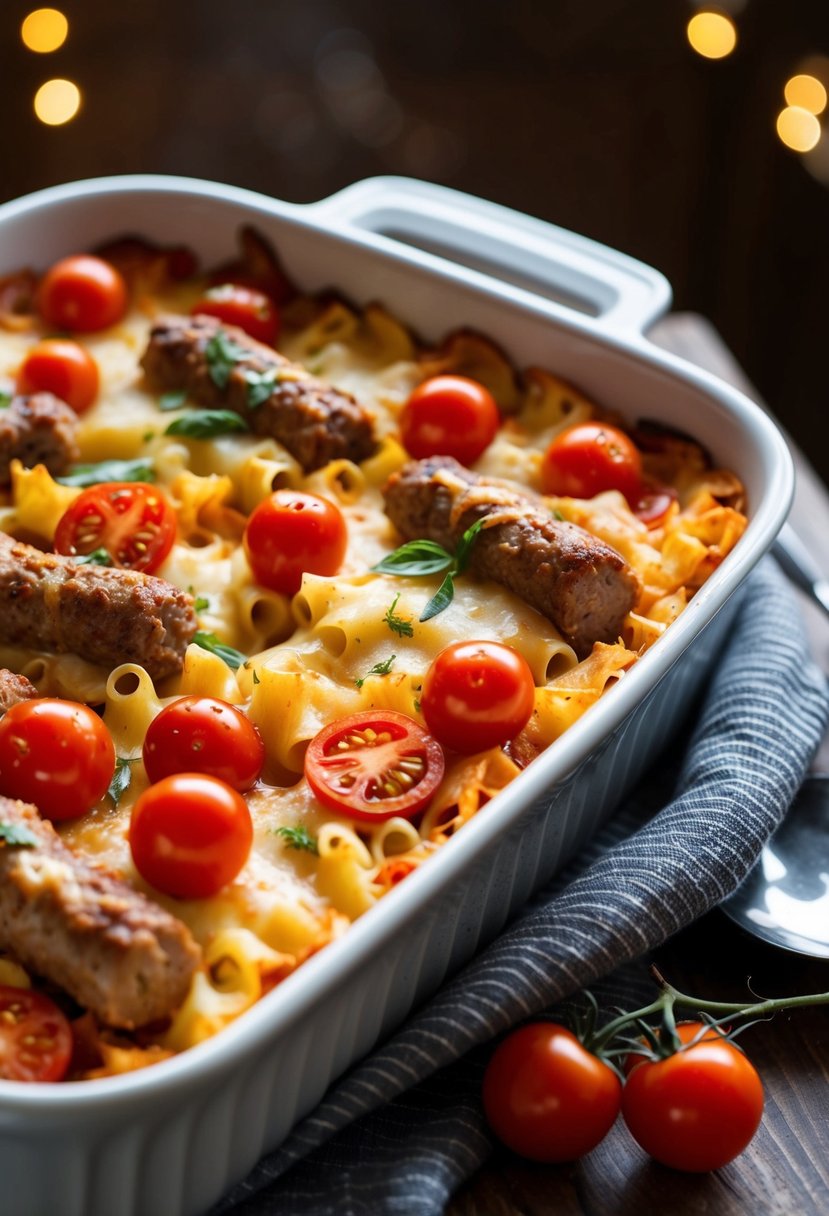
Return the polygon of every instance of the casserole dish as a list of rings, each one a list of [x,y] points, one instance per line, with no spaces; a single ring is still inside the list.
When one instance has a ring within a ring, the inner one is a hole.
[[[785,519],[794,486],[791,464],[783,439],[765,415],[739,394],[648,344],[643,331],[669,304],[669,288],[658,273],[571,234],[465,196],[399,178],[364,182],[318,204],[299,208],[228,187],[173,178],[137,177],[78,183],[49,190],[0,208],[0,268],[44,264],[130,231],[165,243],[186,242],[209,264],[227,256],[232,235],[241,223],[253,223],[280,251],[290,276],[309,292],[334,287],[361,304],[378,299],[428,339],[462,324],[497,339],[517,365],[545,365],[620,413],[684,428],[738,473],[746,489],[751,523],[735,551],[707,581],[666,635],[623,680],[464,829],[462,843],[445,848],[331,948],[319,954],[220,1036],[152,1069],[75,1086],[0,1084],[0,1168],[4,1182],[2,1208],[18,1214],[201,1213],[314,1105],[329,1083],[458,968],[595,829],[681,724],[717,657],[735,595]]]

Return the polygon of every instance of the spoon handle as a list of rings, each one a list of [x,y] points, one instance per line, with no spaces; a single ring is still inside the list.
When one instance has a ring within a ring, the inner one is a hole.
[[[818,568],[806,547],[790,525],[784,524],[773,545],[773,554],[784,571],[794,583],[809,594],[829,616],[829,581]]]

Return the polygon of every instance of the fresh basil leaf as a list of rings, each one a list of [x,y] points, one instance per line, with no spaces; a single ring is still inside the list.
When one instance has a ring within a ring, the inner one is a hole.
[[[137,762],[137,758],[128,758],[118,756],[116,760],[116,767],[107,792],[117,808],[121,797],[130,786],[132,773],[131,765]]]
[[[222,330],[218,330],[208,342],[205,348],[205,353],[209,375],[214,384],[220,389],[226,388],[233,370],[237,363],[249,357],[250,352],[241,347],[236,343]]]
[[[169,412],[183,407],[187,399],[187,394],[186,390],[173,390],[162,394],[158,401],[158,406],[161,411],[165,412]]]
[[[71,472],[56,478],[59,483],[70,486],[82,488],[108,482],[140,482],[153,483],[157,479],[153,461],[145,459],[130,460],[108,460],[93,464],[77,465]]]
[[[202,596],[197,596],[194,601],[194,610],[198,613],[205,611],[209,608],[209,598]]]
[[[114,563],[111,555],[107,549],[102,547],[94,550],[87,554],[74,556],[73,561],[77,564],[90,564],[104,566],[112,566]]]
[[[246,404],[249,409],[255,409],[270,399],[273,393],[276,383],[279,378],[278,370],[274,368],[269,368],[261,373],[251,369],[245,371],[244,376],[247,385],[246,396]]]
[[[0,822],[0,840],[4,841],[7,845],[21,847],[36,847],[39,843],[37,836],[25,825],[4,822]]]
[[[246,432],[249,428],[241,416],[229,410],[194,410],[189,411],[169,424],[164,433],[168,435],[177,435],[190,438],[206,439],[233,432]]]
[[[3,391],[4,392],[0,392],[0,409],[7,408],[9,407],[13,398],[12,393]]]
[[[465,530],[457,546],[455,554],[455,573],[461,574],[467,565],[472,547],[486,520],[486,516],[483,516]]]
[[[301,825],[293,827],[282,826],[273,830],[273,834],[284,837],[286,847],[297,850],[306,851],[314,855],[318,855],[318,847],[316,838],[312,837],[305,827]]]
[[[423,576],[439,572],[448,568],[454,560],[451,554],[437,543],[427,539],[418,539],[406,543],[385,557],[377,564],[371,568],[372,572],[388,573],[400,576]]]
[[[244,662],[246,657],[243,653],[221,642],[215,634],[199,630],[194,635],[192,641],[202,648],[222,659],[228,666],[234,670],[238,669]]]
[[[436,593],[428,602],[419,618],[420,622],[425,622],[442,612],[451,604],[454,596],[454,581],[453,574],[450,570],[446,575]]]

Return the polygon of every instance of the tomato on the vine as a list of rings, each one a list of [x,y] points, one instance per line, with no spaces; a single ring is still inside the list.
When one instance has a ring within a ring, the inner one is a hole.
[[[312,791],[325,806],[356,819],[378,821],[398,816],[410,819],[423,810],[434,794],[444,774],[444,757],[440,744],[414,720],[399,712],[379,709],[353,714],[324,728],[309,743],[305,758],[305,776]]]
[[[403,446],[412,457],[420,459],[436,455],[449,455],[465,465],[473,464],[492,442],[500,424],[500,416],[496,402],[487,388],[478,382],[459,375],[438,375],[418,385],[411,394],[400,416],[400,429]]]
[[[32,348],[25,357],[18,373],[18,388],[21,393],[28,394],[44,391],[51,393],[65,402],[77,413],[81,413],[92,405],[98,394],[100,377],[97,363],[91,354],[76,342],[66,339],[45,339]]]
[[[72,1034],[67,1018],[49,997],[37,991],[0,984],[0,1079],[27,1082],[56,1082],[63,1078],[69,1065],[73,1046]]]
[[[86,333],[100,331],[122,320],[129,302],[125,279],[114,266],[94,255],[78,255],[65,258],[54,264],[43,277],[37,290],[37,303],[39,311],[46,324],[57,329]]]
[[[70,556],[87,555],[103,548],[115,566],[151,573],[160,566],[172,548],[176,532],[176,513],[162,493],[152,486],[138,482],[111,482],[89,486],[72,502],[59,521],[55,532],[54,545],[56,552]]]
[[[134,863],[141,876],[152,886],[173,897],[184,899],[210,898],[235,878],[247,860],[253,839],[253,829],[249,810],[241,794],[225,782],[200,773],[183,773],[166,777],[143,792],[133,807],[129,831],[129,840]]]
[[[249,517],[244,534],[244,547],[255,579],[260,585],[286,595],[293,595],[300,589],[303,573],[334,575],[339,569],[345,555],[348,537],[345,521],[338,507],[328,500],[301,491],[277,490],[257,506]]]
[[[687,1044],[699,1034],[703,1039],[663,1059],[638,1062],[627,1078],[622,1099],[622,1115],[632,1135],[648,1154],[663,1164],[686,1172],[704,1172],[721,1168],[742,1152],[749,1144],[759,1125],[763,1108],[763,1089],[758,1073],[745,1055],[727,1038],[701,1023],[686,1023],[677,1028],[682,1042]]]
[[[234,283],[223,283],[208,289],[192,307],[191,313],[209,315],[219,320],[224,324],[240,328],[252,338],[269,346],[273,346],[277,340],[279,329],[279,315],[273,301],[261,291]]]
[[[610,1066],[589,1052],[570,1030],[550,1022],[531,1023],[509,1034],[497,1047],[486,1069],[482,1093],[485,1114],[494,1133],[506,1146],[522,1156],[542,1162],[564,1162],[574,1160],[591,1151],[607,1135],[618,1114],[622,1097],[622,1082]]]
[[[164,707],[151,723],[146,733],[143,748],[144,767],[151,782],[156,782],[175,773],[200,772],[222,780],[241,792],[248,790],[258,780],[264,761],[264,744],[256,726],[246,715],[229,703],[215,698],[189,695],[177,699]]]
[[[115,772],[115,752],[111,735],[99,716],[85,704],[54,698],[40,698],[13,704],[0,720],[0,793],[35,804],[44,817],[54,820],[73,818],[85,813],[104,796]]]
[[[483,640],[457,642],[446,647],[437,655],[427,672],[421,692],[421,709],[428,726],[440,743],[462,753],[469,754],[506,743],[521,731],[531,716],[534,707],[535,687],[532,673],[523,656],[510,647],[498,642]]]
[[[552,440],[543,457],[541,467],[541,487],[545,494],[577,498],[589,498],[608,490],[619,490],[631,504],[638,498],[642,485],[642,468],[641,455],[632,440],[621,430],[607,423],[579,423],[562,431]]]

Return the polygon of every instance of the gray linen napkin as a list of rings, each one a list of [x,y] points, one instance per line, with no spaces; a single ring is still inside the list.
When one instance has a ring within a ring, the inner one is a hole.
[[[767,558],[753,575],[685,755],[678,749],[661,761],[584,853],[536,898],[520,918],[408,1020],[401,1029],[334,1085],[320,1105],[214,1209],[214,1215],[255,1216],[438,1216],[455,1189],[483,1163],[492,1146],[479,1103],[480,1081],[491,1038],[644,954],[719,903],[740,884],[792,800],[829,720],[828,682],[811,659],[797,605],[774,564]]]

